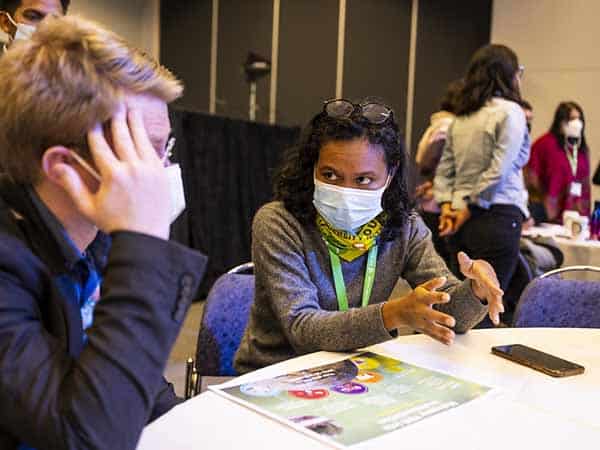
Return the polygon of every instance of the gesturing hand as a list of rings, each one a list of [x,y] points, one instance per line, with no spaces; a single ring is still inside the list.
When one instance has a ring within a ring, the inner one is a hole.
[[[79,212],[103,231],[107,233],[119,230],[135,231],[164,239],[168,239],[170,201],[167,174],[147,134],[140,111],[131,110],[127,113],[124,106],[114,116],[111,123],[112,149],[107,142],[101,124],[96,125],[88,134],[87,138],[91,154],[100,176],[99,189],[92,191],[73,167],[65,163],[58,165],[59,182],[70,197]]]
[[[451,344],[454,339],[454,332],[449,328],[455,326],[455,319],[451,316],[433,309],[433,305],[446,303],[450,301],[450,297],[447,293],[435,291],[446,284],[446,277],[433,279],[419,286],[406,296],[386,302],[383,306],[382,312],[385,325],[387,329],[395,329],[402,326],[408,326],[433,338],[447,345]]]
[[[472,280],[472,288],[474,293],[478,298],[487,302],[490,318],[495,325],[499,325],[499,314],[504,312],[502,298],[504,293],[500,287],[499,281],[493,268],[487,261],[479,259],[473,261],[465,252],[459,252],[458,257],[461,273],[467,278]]]

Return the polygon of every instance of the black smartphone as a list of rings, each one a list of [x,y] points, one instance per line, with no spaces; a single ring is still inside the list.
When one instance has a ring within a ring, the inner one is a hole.
[[[584,367],[574,363],[521,344],[515,344],[513,345],[505,345],[492,347],[492,353],[496,355],[537,370],[554,377],[563,377],[580,374],[584,372]]]

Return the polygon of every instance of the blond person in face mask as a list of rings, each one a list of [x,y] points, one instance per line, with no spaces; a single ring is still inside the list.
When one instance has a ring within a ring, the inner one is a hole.
[[[9,36],[9,44],[16,41],[28,39],[42,20],[49,15],[61,16],[67,13],[70,4],[70,0],[0,0],[0,29]]]
[[[589,151],[585,136],[585,120],[582,108],[576,102],[562,102],[557,107],[550,130],[535,141],[532,147],[530,159],[525,171],[527,183],[542,194],[543,202],[548,219],[554,222],[561,222],[563,211],[568,210],[574,210],[585,216],[590,216],[590,199],[591,195]]]
[[[434,249],[429,231],[419,216],[411,210],[405,177],[406,159],[397,124],[390,109],[379,102],[355,104],[346,100],[334,100],[325,103],[323,110],[311,120],[299,145],[288,154],[276,177],[275,186],[275,201],[264,206],[254,217],[252,252],[255,269],[256,291],[248,326],[235,360],[236,370],[245,372],[302,354],[319,350],[336,351],[352,350],[391,339],[396,329],[406,327],[422,332],[445,344],[451,344],[456,333],[463,333],[478,323],[488,314],[496,323],[502,307],[502,295],[494,271],[488,263],[460,254],[461,270],[467,279],[461,283],[450,273]],[[414,289],[408,295],[393,295],[394,286],[403,279]]]

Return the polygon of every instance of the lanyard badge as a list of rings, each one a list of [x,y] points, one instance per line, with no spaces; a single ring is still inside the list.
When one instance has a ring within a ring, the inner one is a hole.
[[[328,249],[329,253],[339,311],[345,311],[349,310],[346,287],[343,276],[341,264],[342,259],[349,262],[368,252],[362,295],[362,307],[368,306],[375,277],[378,249],[377,238],[382,233],[385,216],[376,218],[361,227],[357,234],[351,234],[333,227],[318,214],[316,224]]]
[[[340,257],[338,255],[335,248],[328,245],[329,252],[337,300],[340,312],[349,310],[346,287],[343,276]],[[378,249],[377,243],[369,249],[368,254],[362,293],[362,307],[368,306],[375,278]]]
[[[577,145],[573,145],[573,151],[571,152],[566,148],[565,147],[565,152],[571,168],[572,173],[574,178],[576,177],[578,166],[578,149]]]

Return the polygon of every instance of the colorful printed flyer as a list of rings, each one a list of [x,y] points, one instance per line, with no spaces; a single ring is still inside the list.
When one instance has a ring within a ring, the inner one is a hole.
[[[378,354],[367,352],[337,362],[256,382],[227,387],[210,387],[217,393],[339,448],[354,445],[404,427],[442,412],[459,406],[487,393],[491,388],[434,371],[412,365]]]

